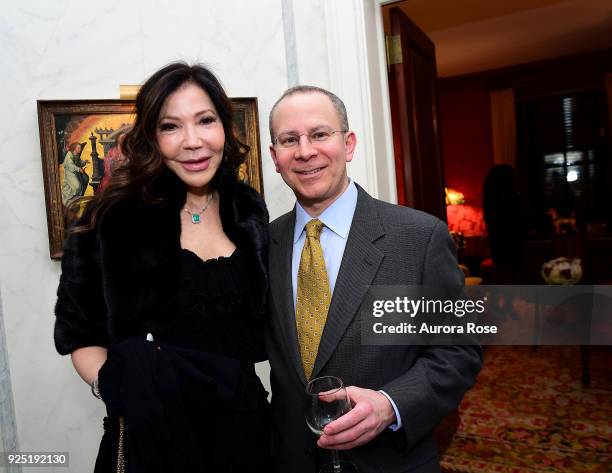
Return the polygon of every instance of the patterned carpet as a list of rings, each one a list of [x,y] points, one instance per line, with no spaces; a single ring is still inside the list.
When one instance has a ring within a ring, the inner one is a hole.
[[[612,352],[609,347],[591,349],[591,387],[582,388],[579,347],[572,347],[488,347],[485,353],[485,363],[476,385],[465,397],[455,426],[450,418],[442,427],[451,443],[443,447],[442,466],[447,473],[554,473],[564,472],[593,473],[612,473]]]

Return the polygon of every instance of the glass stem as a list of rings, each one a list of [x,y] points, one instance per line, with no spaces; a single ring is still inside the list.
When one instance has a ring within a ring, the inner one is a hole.
[[[332,460],[334,471],[334,473],[341,473],[342,470],[341,467],[339,456],[339,452],[336,450],[331,450]]]

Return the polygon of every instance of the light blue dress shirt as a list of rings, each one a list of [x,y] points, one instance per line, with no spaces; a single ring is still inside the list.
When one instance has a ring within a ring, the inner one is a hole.
[[[354,182],[350,180],[349,185],[342,195],[331,204],[318,218],[324,225],[320,237],[332,297],[346,244],[357,203],[358,192]],[[296,203],[296,217],[294,231],[292,261],[292,282],[294,306],[296,308],[297,284],[297,275],[302,252],[306,237],[305,226],[312,218],[297,201]],[[396,405],[387,393],[380,391],[390,401],[395,413],[397,422],[388,427],[393,430],[398,430],[403,425]]]

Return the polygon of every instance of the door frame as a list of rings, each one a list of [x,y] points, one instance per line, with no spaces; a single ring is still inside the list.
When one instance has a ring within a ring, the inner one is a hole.
[[[397,193],[393,141],[387,72],[385,39],[382,12],[382,6],[395,0],[334,0],[323,2],[327,36],[328,62],[331,89],[337,91],[339,96],[346,100],[349,111],[349,119],[354,123],[353,128],[361,131],[358,146],[362,159],[353,160],[349,172],[357,180],[364,183],[367,190],[374,196],[388,202],[397,203]]]

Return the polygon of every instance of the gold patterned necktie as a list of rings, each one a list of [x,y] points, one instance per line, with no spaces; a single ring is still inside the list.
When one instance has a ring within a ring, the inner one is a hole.
[[[307,381],[311,377],[322,333],[324,328],[331,299],[331,292],[322,249],[319,238],[324,224],[317,218],[306,223],[306,238],[301,256],[297,279],[296,316],[296,321],[298,340],[304,371]]]

